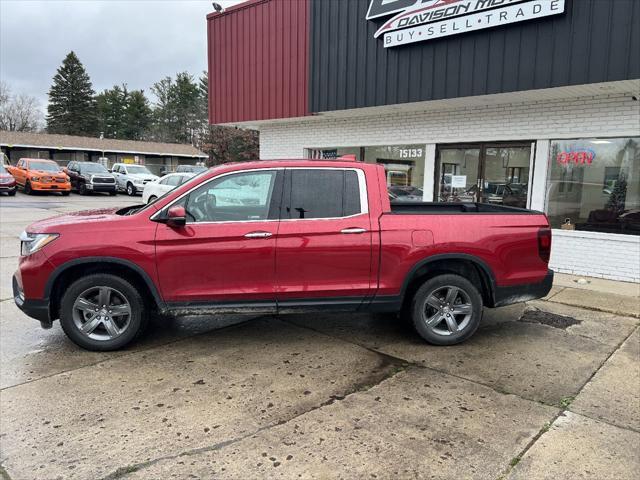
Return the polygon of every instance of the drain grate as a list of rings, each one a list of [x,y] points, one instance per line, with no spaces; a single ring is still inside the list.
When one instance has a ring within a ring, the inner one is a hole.
[[[578,320],[572,317],[555,314],[539,310],[529,310],[524,313],[520,319],[520,321],[530,323],[538,323],[561,329],[565,329],[573,325],[580,324],[582,320]]]

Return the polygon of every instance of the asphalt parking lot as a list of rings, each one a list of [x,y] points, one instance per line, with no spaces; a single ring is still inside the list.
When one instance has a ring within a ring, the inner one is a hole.
[[[487,311],[478,333],[467,343],[449,348],[430,347],[395,317],[379,315],[318,315],[245,317],[227,316],[153,321],[146,337],[132,348],[121,352],[101,353],[83,351],[67,340],[57,322],[47,331],[18,311],[12,300],[10,278],[18,263],[18,235],[30,222],[65,212],[132,203],[127,196],[18,196],[0,198],[0,475],[12,479],[308,478],[551,479],[636,479],[640,474],[640,340],[637,299],[555,287],[549,299]]]

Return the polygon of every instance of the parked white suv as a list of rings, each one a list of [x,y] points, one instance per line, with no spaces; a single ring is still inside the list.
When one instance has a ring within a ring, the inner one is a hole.
[[[196,174],[190,173],[172,173],[164,176],[158,180],[146,184],[142,196],[143,203],[150,203],[183,183],[194,176]]]
[[[117,187],[118,191],[126,192],[128,195],[132,196],[142,192],[146,184],[151,181],[154,181],[160,178],[149,171],[145,166],[131,164],[117,163],[113,165],[111,172],[116,179]]]

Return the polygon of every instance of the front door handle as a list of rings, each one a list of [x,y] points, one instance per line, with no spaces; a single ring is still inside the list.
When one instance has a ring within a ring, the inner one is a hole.
[[[258,231],[259,232],[254,232],[248,233],[243,236],[246,238],[268,238],[272,236],[272,233],[268,232]]]
[[[341,230],[341,233],[344,234],[361,234],[366,232],[366,229],[362,228],[348,228]]]

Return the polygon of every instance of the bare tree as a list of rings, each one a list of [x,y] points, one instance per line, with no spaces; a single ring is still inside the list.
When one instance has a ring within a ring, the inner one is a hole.
[[[41,113],[39,109],[39,103],[36,98],[25,94],[12,95],[10,88],[4,82],[0,82],[0,130],[13,131],[25,131],[29,132],[39,130],[41,123]]]

